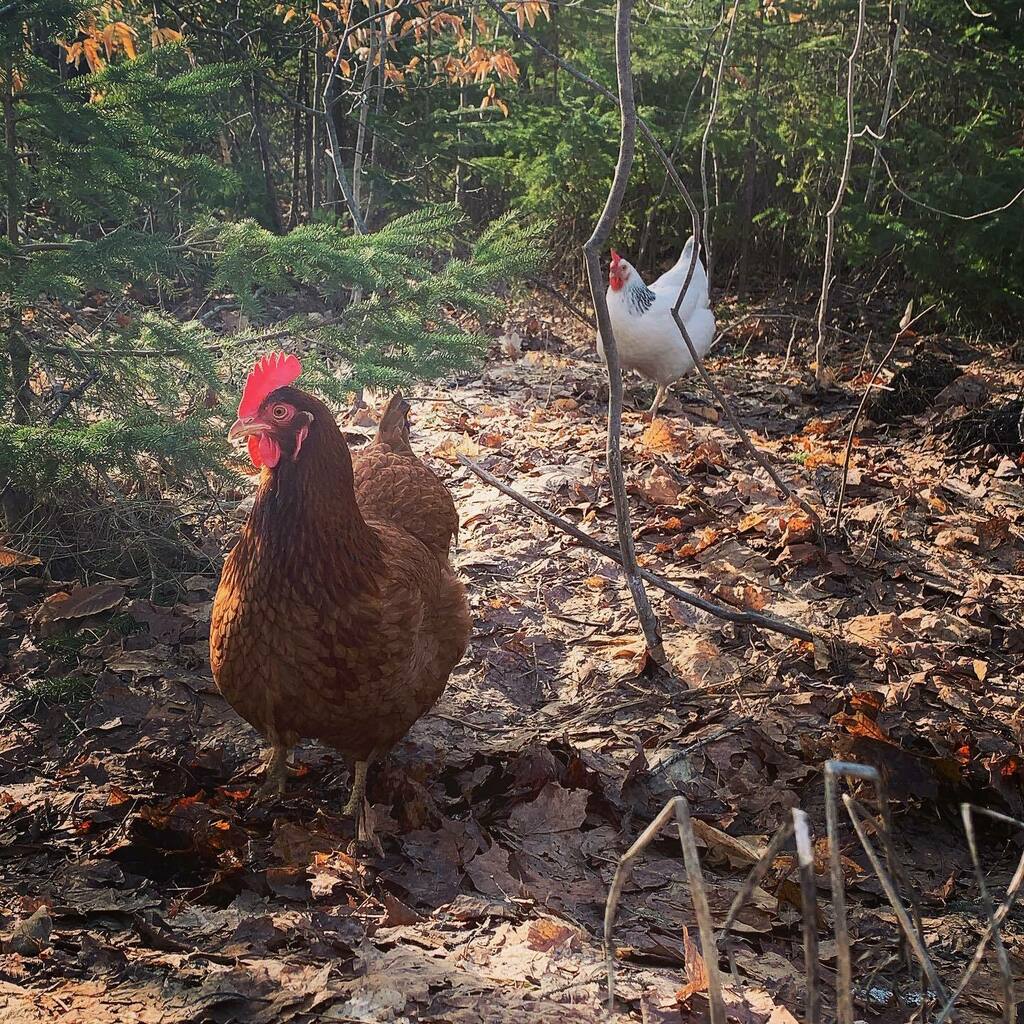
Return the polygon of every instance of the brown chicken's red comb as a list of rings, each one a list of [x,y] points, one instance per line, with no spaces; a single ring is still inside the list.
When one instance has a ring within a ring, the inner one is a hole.
[[[255,415],[264,400],[277,388],[291,384],[301,375],[302,367],[296,356],[279,352],[266,354],[257,361],[247,379],[242,395],[238,411],[239,418]]]

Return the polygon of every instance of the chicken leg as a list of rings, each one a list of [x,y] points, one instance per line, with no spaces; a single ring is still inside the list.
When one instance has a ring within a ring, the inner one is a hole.
[[[367,760],[355,761],[352,779],[352,787],[350,797],[342,812],[345,816],[361,817],[365,796],[367,773],[369,764]]]
[[[650,420],[653,421],[657,414],[667,395],[668,389],[668,385],[664,384],[659,384],[652,404],[645,417]]]
[[[266,780],[257,793],[257,800],[264,800],[283,796],[285,791],[288,772],[287,760],[288,754],[288,748],[282,744],[275,743],[267,763],[265,774]]]
[[[367,775],[370,760],[361,760],[355,762],[352,773],[351,793],[348,801],[342,811],[343,815],[354,818],[356,841],[358,843],[373,840],[373,831],[371,822],[367,820],[365,798]]]

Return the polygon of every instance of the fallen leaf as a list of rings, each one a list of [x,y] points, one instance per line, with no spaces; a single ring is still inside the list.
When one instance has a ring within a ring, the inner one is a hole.
[[[664,454],[672,454],[680,451],[680,443],[667,419],[655,419],[648,426],[641,437],[641,441],[645,447],[652,451]]]
[[[578,934],[576,930],[549,918],[544,918],[530,923],[527,938],[527,945],[530,949],[540,952],[548,952],[563,946],[573,946],[578,938]]]
[[[680,488],[676,480],[662,467],[656,466],[639,481],[633,489],[651,505],[673,505],[677,504]]]
[[[37,566],[42,564],[41,560],[36,556],[21,552],[5,546],[0,545],[0,568],[8,568],[30,566]]]
[[[25,956],[36,956],[50,945],[50,938],[52,927],[52,920],[46,906],[40,906],[32,915],[18,924],[4,945],[7,950]]]
[[[693,995],[707,990],[708,984],[707,970],[704,958],[697,944],[691,940],[688,929],[684,926],[683,931],[683,940],[686,957],[685,966],[687,982],[676,994],[676,998],[680,1006],[684,1006]]]

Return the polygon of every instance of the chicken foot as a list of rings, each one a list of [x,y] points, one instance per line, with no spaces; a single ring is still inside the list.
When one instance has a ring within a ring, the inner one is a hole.
[[[351,794],[342,812],[344,816],[354,819],[356,839],[357,843],[369,841],[373,839],[372,817],[368,820],[366,812],[366,806],[365,795],[368,769],[372,761],[372,755],[370,759],[356,761],[352,771]]]
[[[266,780],[257,793],[257,800],[265,800],[283,796],[285,792],[288,769],[288,747],[281,744],[274,744],[273,748],[265,769]]]

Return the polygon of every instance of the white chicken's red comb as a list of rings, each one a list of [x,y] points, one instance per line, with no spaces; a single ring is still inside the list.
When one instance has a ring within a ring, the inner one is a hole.
[[[611,266],[615,267],[621,262],[621,258],[615,249],[611,249]]]
[[[265,399],[277,388],[291,384],[301,375],[302,367],[296,356],[279,352],[266,354],[257,361],[247,379],[242,395],[238,411],[239,418],[244,418],[255,414]]]

